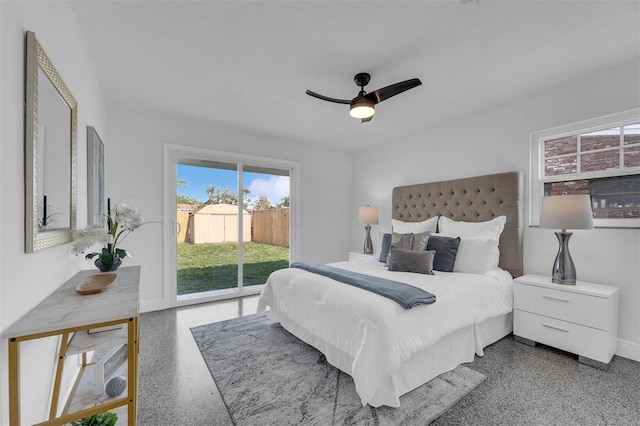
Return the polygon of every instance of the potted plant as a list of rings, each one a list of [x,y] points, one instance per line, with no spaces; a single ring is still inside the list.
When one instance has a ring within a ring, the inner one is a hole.
[[[116,423],[118,418],[116,414],[111,412],[105,412],[89,416],[84,418],[76,421],[71,422],[72,426],[114,426]]]
[[[103,245],[101,252],[92,252],[85,255],[85,258],[90,261],[94,259],[94,264],[103,272],[112,271],[116,270],[120,265],[125,256],[130,256],[126,250],[117,246],[133,231],[144,224],[143,218],[139,213],[137,208],[131,207],[124,203],[119,203],[112,210],[109,206],[106,216],[107,222],[107,227],[105,228],[99,225],[92,225],[82,230],[78,230],[74,231],[74,239],[72,250],[75,254],[83,253],[93,245],[98,243]]]

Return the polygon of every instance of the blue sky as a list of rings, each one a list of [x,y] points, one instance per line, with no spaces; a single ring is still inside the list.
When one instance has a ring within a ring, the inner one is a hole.
[[[192,197],[203,202],[208,199],[206,188],[213,185],[222,189],[228,188],[236,193],[238,189],[237,180],[237,172],[233,170],[226,170],[195,166],[177,165],[177,178],[187,180],[187,186],[178,189],[177,193],[185,196]],[[272,205],[279,203],[282,198],[289,195],[289,177],[255,173],[245,172],[243,176],[244,187],[250,190],[248,198],[255,199],[260,195],[264,195],[270,200]]]

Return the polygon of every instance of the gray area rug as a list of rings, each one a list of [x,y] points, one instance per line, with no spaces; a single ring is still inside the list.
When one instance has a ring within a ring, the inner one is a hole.
[[[246,317],[194,327],[191,331],[232,418],[236,425],[423,425],[428,424],[440,416],[486,379],[485,375],[460,365],[454,370],[443,374],[400,398],[401,408],[362,406],[351,377],[329,364],[321,353],[289,333],[279,325],[271,323],[266,315],[252,315]]]

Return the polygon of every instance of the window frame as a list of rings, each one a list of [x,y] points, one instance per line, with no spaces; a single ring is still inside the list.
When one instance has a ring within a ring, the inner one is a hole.
[[[540,206],[545,183],[633,175],[640,175],[640,167],[630,167],[587,172],[581,172],[545,177],[544,172],[544,142],[548,140],[583,134],[636,123],[640,122],[640,108],[631,110],[534,132],[531,133],[530,142],[529,219],[529,227],[539,227]],[[629,228],[640,229],[640,218],[594,218],[594,228]],[[579,162],[581,153],[578,149],[577,157]],[[622,150],[624,146],[622,144],[620,155],[624,155]]]

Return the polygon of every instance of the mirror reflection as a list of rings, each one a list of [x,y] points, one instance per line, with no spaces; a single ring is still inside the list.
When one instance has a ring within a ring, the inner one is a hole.
[[[39,192],[38,209],[38,227],[39,231],[71,227],[70,216],[70,195],[69,186],[58,184],[70,182],[71,177],[70,173],[71,167],[69,143],[71,137],[70,126],[71,111],[40,66],[38,72],[39,89],[38,94],[38,188]]]
[[[27,30],[26,37],[27,48],[26,54],[25,145],[25,217],[25,252],[32,252],[72,241],[72,231],[76,226],[76,187],[77,103],[47,54],[33,32]]]

